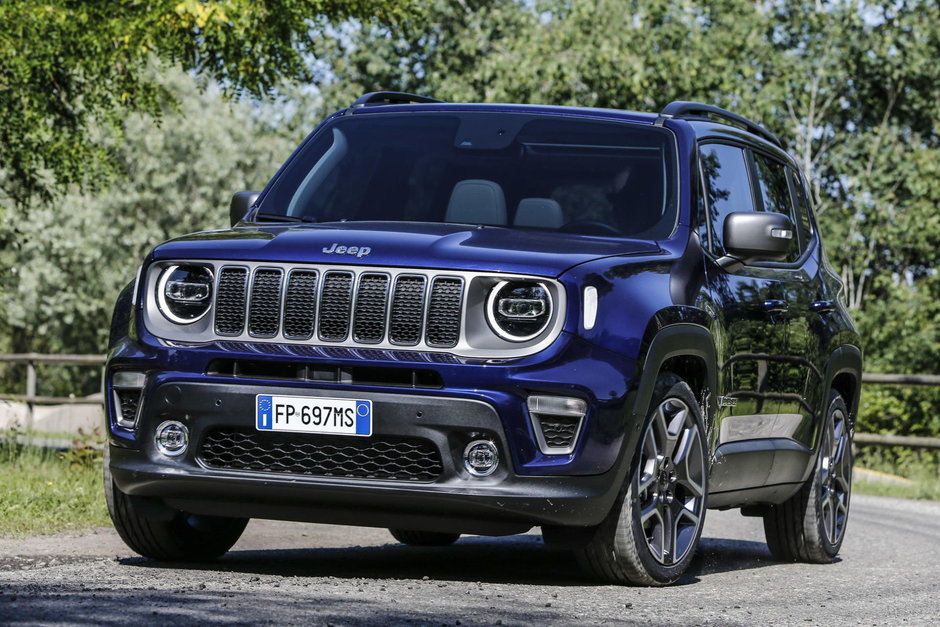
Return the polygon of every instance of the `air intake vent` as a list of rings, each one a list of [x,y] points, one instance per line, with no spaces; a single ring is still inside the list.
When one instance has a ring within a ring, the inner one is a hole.
[[[397,438],[378,436],[358,438],[296,434],[270,434],[234,429],[215,429],[208,434],[202,444],[198,458],[207,466],[213,468],[328,477],[395,480],[421,482],[435,481],[443,472],[440,453],[434,444],[428,440],[419,438]]]
[[[113,391],[117,401],[118,417],[125,425],[132,425],[136,423],[141,395],[141,390],[137,389],[122,389]]]
[[[574,418],[553,416],[539,417],[539,422],[544,440],[547,448],[552,449],[572,449],[580,422],[580,418]]]
[[[582,399],[570,397],[546,396],[530,396],[526,402],[541,452],[547,454],[569,454],[574,451],[587,409],[587,403]]]

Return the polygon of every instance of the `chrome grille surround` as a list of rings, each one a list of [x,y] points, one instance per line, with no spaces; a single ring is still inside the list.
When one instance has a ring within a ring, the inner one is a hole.
[[[222,340],[260,344],[269,343],[331,347],[362,347],[447,353],[468,358],[504,359],[525,356],[546,348],[561,332],[566,313],[565,289],[559,282],[545,277],[513,274],[367,266],[203,260],[171,260],[152,263],[144,275],[144,321],[146,329],[160,339],[181,342],[212,342]],[[489,291],[502,280],[537,280],[550,288],[555,306],[550,323],[540,335],[526,342],[510,342],[499,337],[487,324],[484,308]],[[185,326],[171,323],[160,313],[155,297],[157,282],[165,267],[189,264],[211,267],[215,277],[212,312],[199,321]]]

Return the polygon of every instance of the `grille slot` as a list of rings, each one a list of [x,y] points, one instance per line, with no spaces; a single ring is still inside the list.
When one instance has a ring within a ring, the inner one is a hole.
[[[294,270],[289,275],[285,297],[283,331],[285,339],[308,340],[313,336],[316,321],[318,273],[314,271]]]
[[[249,305],[248,327],[250,335],[257,337],[274,337],[278,332],[279,326],[281,295],[282,271],[278,269],[263,268],[257,270],[254,274],[254,280],[251,290]]]
[[[443,472],[440,452],[429,440],[418,438],[398,438],[379,436],[360,438],[298,434],[277,434],[235,429],[214,429],[207,434],[200,447],[199,458],[208,467],[221,469],[244,470],[285,474],[353,478],[402,480],[420,482],[435,481]]]
[[[406,346],[412,346],[417,345],[421,337],[424,312],[426,279],[422,276],[401,276],[396,279],[393,299],[391,304],[389,338],[391,343]]]
[[[385,338],[385,329],[389,282],[389,275],[368,273],[361,275],[357,292],[353,325],[353,340],[360,343],[379,343]]]
[[[433,279],[429,301],[427,320],[426,342],[429,346],[441,348],[450,348],[455,346],[459,338],[463,281],[458,278],[440,277]]]
[[[218,289],[215,312],[215,329],[217,334],[225,336],[235,336],[242,334],[245,324],[245,309],[248,272],[246,268],[237,268],[225,267],[219,274]]]
[[[345,340],[349,332],[352,297],[353,276],[351,272],[330,271],[325,274],[320,306],[319,327],[319,336],[321,340],[337,342]]]

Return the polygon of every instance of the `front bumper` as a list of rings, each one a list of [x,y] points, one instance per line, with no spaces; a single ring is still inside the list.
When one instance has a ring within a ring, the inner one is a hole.
[[[478,400],[419,394],[382,393],[329,389],[307,389],[306,394],[334,398],[367,398],[374,403],[374,437],[415,438],[430,441],[440,453],[442,470],[436,479],[428,481],[321,476],[214,467],[200,454],[207,435],[221,427],[253,431],[255,419],[255,394],[297,394],[297,388],[171,381],[148,391],[138,423],[138,434],[151,434],[163,420],[179,420],[189,427],[190,445],[184,455],[170,458],[159,453],[151,437],[139,437],[136,448],[111,445],[110,468],[117,487],[132,497],[153,497],[175,509],[201,514],[297,520],[315,522],[487,534],[517,533],[536,525],[592,525],[600,522],[613,504],[623,479],[623,463],[604,473],[584,476],[523,476],[513,470],[510,442],[494,406]],[[462,455],[467,443],[480,437],[494,441],[503,462],[492,476],[473,477],[463,468]]]

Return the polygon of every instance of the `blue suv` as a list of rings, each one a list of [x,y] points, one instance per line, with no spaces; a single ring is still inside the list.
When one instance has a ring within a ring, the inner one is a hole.
[[[748,119],[710,105],[675,101],[658,114],[548,106],[448,103],[409,94],[376,91],[327,118],[297,149],[262,192],[236,193],[230,209],[233,228],[186,235],[155,247],[115,305],[105,382],[109,442],[104,484],[111,517],[120,536],[136,553],[160,560],[211,559],[232,547],[251,517],[382,527],[406,545],[448,545],[462,534],[505,535],[540,527],[546,542],[570,547],[590,573],[612,583],[668,585],[688,569],[709,507],[763,517],[769,549],[780,560],[831,562],[844,540],[851,488],[853,424],[858,405],[862,363],[859,335],[841,302],[841,282],[826,261],[803,174],[775,136]]]

